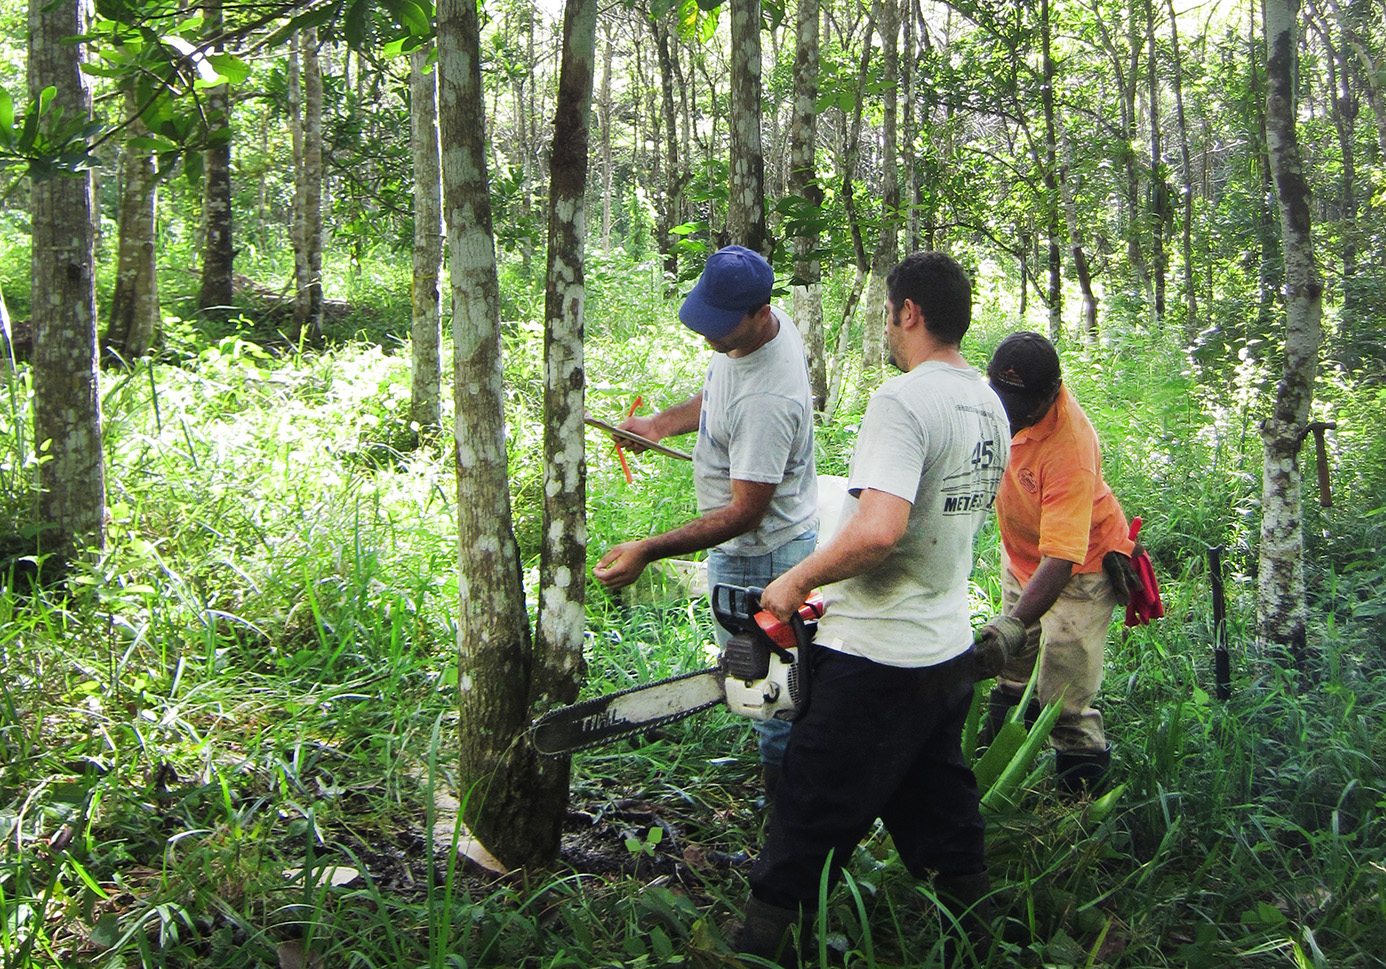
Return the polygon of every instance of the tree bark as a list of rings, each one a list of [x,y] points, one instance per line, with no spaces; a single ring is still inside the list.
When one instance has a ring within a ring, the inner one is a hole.
[[[318,344],[323,336],[321,271],[322,259],[322,86],[315,27],[295,34],[294,48],[290,56],[289,95],[295,158],[294,246],[295,250],[295,294],[293,340]]]
[[[441,0],[438,7],[439,124],[453,317],[455,422],[454,429],[459,539],[459,589],[460,785],[466,795],[464,817],[471,831],[508,867],[533,861],[537,847],[528,831],[530,808],[512,752],[529,749],[515,742],[526,727],[531,641],[509,499],[499,320],[499,292],[486,159],[478,9],[474,0]]]
[[[1185,317],[1182,331],[1186,346],[1192,346],[1201,331],[1194,268],[1192,231],[1194,191],[1188,132],[1182,84],[1183,64],[1180,49],[1179,36],[1173,0],[1166,0],[1170,26],[1170,34],[1173,63],[1173,83],[1182,170],[1179,198],[1181,221],[1182,268],[1185,308]]]
[[[803,199],[817,213],[821,211],[823,193],[816,174],[817,111],[820,7],[819,0],[802,0],[798,3],[796,50],[793,75],[794,93],[790,136],[791,154],[788,189],[790,195]],[[820,235],[816,228],[807,226],[794,237],[794,276],[803,283],[793,286],[794,318],[803,338],[815,408],[821,412],[827,401],[827,373],[821,278],[821,261],[813,254],[819,245]]]
[[[233,266],[234,260],[231,167],[230,88],[223,84],[210,89],[206,95],[206,112],[209,124],[209,146],[204,153],[203,213],[204,225],[204,246],[198,306],[204,313],[224,315],[231,307],[233,295]],[[220,36],[222,28],[222,0],[208,0],[204,13],[205,33],[209,36]],[[219,39],[214,48],[219,52],[225,47]]]
[[[583,345],[585,293],[584,256],[589,133],[595,60],[597,0],[568,0],[564,13],[563,50],[551,157],[545,328],[545,474],[537,642],[528,704],[535,713],[575,700],[584,665],[586,562],[586,472],[584,447],[585,377]],[[531,825],[548,858],[556,857],[568,797],[569,763],[568,758],[539,758]]]
[[[1048,266],[1048,288],[1045,302],[1048,312],[1048,325],[1050,340],[1057,343],[1062,335],[1062,293],[1059,212],[1060,203],[1057,176],[1056,126],[1054,100],[1054,83],[1055,69],[1051,51],[1051,6],[1049,0],[1041,0],[1041,39],[1042,85],[1041,96],[1045,127],[1044,194],[1045,199],[1044,210]]]
[[[611,249],[613,163],[611,130],[612,112],[611,77],[614,48],[614,22],[609,18],[603,22],[604,47],[603,52],[603,72],[598,107],[599,123],[601,130],[602,179],[602,204],[601,243],[603,251],[609,253]]]
[[[1297,140],[1295,92],[1298,0],[1266,0],[1264,5],[1268,59],[1266,111],[1267,144],[1279,208],[1284,260],[1286,314],[1284,364],[1271,416],[1262,424],[1264,459],[1261,540],[1258,573],[1258,629],[1262,640],[1288,649],[1302,670],[1307,655],[1301,479],[1297,456],[1307,432],[1321,338],[1322,286],[1314,259],[1308,189]]]
[[[682,192],[684,179],[681,165],[674,95],[675,81],[673,58],[670,47],[671,39],[667,27],[661,20],[651,20],[651,26],[661,78],[661,105],[665,146],[664,199],[658,218],[659,247],[665,258],[664,267],[667,274],[676,274],[678,265],[676,244],[678,240],[672,230],[682,223]]]
[[[1167,258],[1165,247],[1165,233],[1172,213],[1162,148],[1161,132],[1158,63],[1156,56],[1156,28],[1154,0],[1145,0],[1146,39],[1147,43],[1147,86],[1150,123],[1150,192],[1151,258],[1150,271],[1154,293],[1153,320],[1157,329],[1162,325],[1165,314]]]
[[[880,370],[886,365],[884,304],[886,296],[886,276],[900,258],[898,241],[900,198],[897,130],[899,78],[899,37],[900,21],[899,0],[878,0],[880,13],[878,18],[882,57],[883,88],[881,98],[883,110],[882,197],[880,229],[871,264],[871,273],[865,296],[863,340],[863,365],[868,370]]]
[[[131,362],[149,353],[160,321],[160,312],[155,243],[157,186],[153,152],[127,143],[124,147],[122,165],[124,186],[121,203],[116,284],[113,292],[111,311],[103,343],[106,352],[118,360]],[[138,117],[139,106],[133,84],[124,93],[130,120],[129,132],[131,139],[147,136],[148,130]]]
[[[773,251],[766,223],[764,179],[764,159],[761,141],[761,86],[762,68],[760,38],[761,0],[729,0],[731,15],[730,178],[727,225],[729,241],[762,253],[768,260]]]
[[[31,187],[33,371],[35,440],[48,457],[38,466],[39,520],[51,528],[42,541],[43,548],[66,554],[81,546],[99,549],[105,545],[105,494],[94,272],[93,181],[89,172],[34,182]],[[91,118],[91,90],[83,67],[85,47],[71,39],[88,33],[87,5],[79,0],[52,3],[30,3],[28,11],[28,85],[31,104],[37,104],[44,87],[55,87],[51,109],[69,119]]]
[[[1082,298],[1081,312],[1084,337],[1089,343],[1095,343],[1098,336],[1098,300],[1092,285],[1092,274],[1086,250],[1084,234],[1078,213],[1073,182],[1077,178],[1074,168],[1074,153],[1071,139],[1066,125],[1060,123],[1059,128],[1063,158],[1058,181],[1064,207],[1071,252]]]
[[[431,434],[441,427],[441,365],[440,276],[443,247],[441,195],[441,176],[437,122],[437,70],[427,70],[427,59],[432,46],[431,42],[410,55],[411,139],[414,173],[414,230],[411,343],[411,419],[419,425],[421,434]]]

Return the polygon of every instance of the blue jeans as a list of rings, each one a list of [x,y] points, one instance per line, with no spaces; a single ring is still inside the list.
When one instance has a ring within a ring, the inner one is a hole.
[[[748,557],[727,554],[716,548],[709,552],[707,560],[709,592],[718,584],[746,587],[762,588],[808,556],[816,548],[817,532],[816,526],[768,554]],[[782,762],[791,726],[790,721],[753,721],[753,727],[759,735],[759,753],[762,764],[778,767]],[[714,621],[716,640],[719,647],[724,647],[731,634]]]

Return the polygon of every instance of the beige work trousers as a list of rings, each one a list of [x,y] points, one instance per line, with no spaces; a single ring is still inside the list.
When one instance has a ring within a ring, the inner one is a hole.
[[[1061,696],[1061,712],[1050,734],[1050,743],[1056,750],[1074,753],[1102,752],[1107,746],[1101,714],[1092,704],[1102,682],[1105,646],[1117,600],[1105,572],[1073,575],[1056,602],[1038,623],[1030,625],[1024,650],[1010,659],[997,678],[996,687],[1019,700],[1038,661],[1039,672],[1035,695],[1043,706],[1057,696]],[[1002,568],[1003,611],[1010,615],[1022,593],[1022,585],[1009,568]]]

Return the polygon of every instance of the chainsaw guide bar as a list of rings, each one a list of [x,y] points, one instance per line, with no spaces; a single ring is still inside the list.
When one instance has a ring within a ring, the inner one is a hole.
[[[722,670],[715,667],[671,677],[651,684],[642,684],[551,711],[535,721],[531,728],[531,740],[536,751],[545,755],[555,755],[598,746],[619,738],[638,735],[668,723],[674,722],[723,703],[725,696]]]

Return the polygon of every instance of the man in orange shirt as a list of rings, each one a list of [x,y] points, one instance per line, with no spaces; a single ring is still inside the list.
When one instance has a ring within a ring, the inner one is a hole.
[[[996,502],[1003,552],[1002,584],[1003,614],[984,629],[979,654],[991,646],[1000,666],[990,700],[988,723],[992,737],[1020,700],[1037,662],[1039,671],[1036,693],[1040,705],[1061,697],[1061,712],[1049,738],[1056,751],[1056,775],[1061,789],[1072,794],[1095,787],[1110,767],[1111,755],[1100,713],[1092,704],[1102,682],[1104,649],[1113,613],[1131,587],[1130,556],[1134,548],[1125,514],[1101,474],[1100,441],[1083,411],[1062,382],[1058,355],[1050,342],[1038,333],[1019,331],[1000,343],[988,366],[988,378],[1006,410],[1012,434],[1010,459]]]

